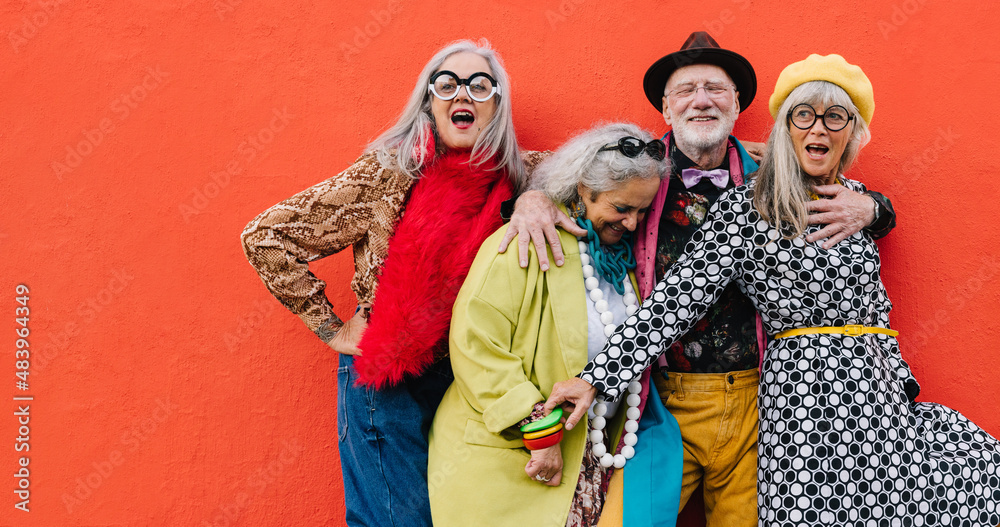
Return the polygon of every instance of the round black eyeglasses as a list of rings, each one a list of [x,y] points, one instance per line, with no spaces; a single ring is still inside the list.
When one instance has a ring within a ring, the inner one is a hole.
[[[795,127],[803,130],[807,130],[813,127],[817,119],[820,119],[828,130],[832,132],[839,131],[845,128],[854,117],[845,107],[838,105],[831,106],[822,114],[817,114],[814,108],[805,102],[797,105],[790,110],[787,116],[789,120]]]

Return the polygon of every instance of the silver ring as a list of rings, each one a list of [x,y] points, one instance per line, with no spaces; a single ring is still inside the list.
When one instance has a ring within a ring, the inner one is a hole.
[[[543,477],[539,474],[538,473],[535,477],[536,480],[542,482],[547,482],[551,480],[551,478],[545,478]]]

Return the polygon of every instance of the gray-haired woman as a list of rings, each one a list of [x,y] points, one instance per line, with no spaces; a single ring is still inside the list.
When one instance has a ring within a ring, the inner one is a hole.
[[[484,42],[459,41],[440,50],[424,68],[397,123],[369,145],[365,153],[348,169],[264,211],[247,226],[241,237],[245,253],[271,293],[339,356],[337,418],[348,525],[407,526],[431,525],[426,480],[427,432],[437,404],[452,378],[446,355],[448,330],[453,301],[483,240],[501,225],[499,206],[524,186],[527,171],[541,155],[518,150],[512,121],[510,83],[498,55]],[[325,283],[310,272],[308,263],[351,247],[356,267],[351,286],[357,297],[357,312],[346,322],[337,317],[324,292]]]
[[[603,503],[602,480],[609,465],[622,465],[615,458],[617,438],[627,416],[639,411],[598,412],[593,431],[588,435],[583,427],[564,434],[557,419],[543,426],[539,409],[555,383],[576,374],[603,346],[611,329],[638,307],[633,276],[627,271],[635,266],[628,237],[645,214],[667,170],[664,144],[633,124],[610,124],[578,135],[536,167],[537,179],[547,183],[542,190],[587,229],[587,237],[579,241],[565,230],[559,233],[565,256],[565,265],[542,272],[537,264],[521,268],[515,251],[497,255],[496,245],[507,229],[502,227],[484,243],[457,298],[451,328],[451,363],[456,377],[437,410],[431,433],[429,467],[432,489],[431,506],[435,526],[587,526],[596,524]]]
[[[603,352],[577,378],[555,387],[547,407],[567,400],[577,407],[565,426],[570,429],[597,391],[616,397],[643,368],[702,316],[726,285],[735,280],[752,301],[771,337],[763,363],[759,396],[758,514],[760,526],[871,525],[934,525],[995,527],[1000,521],[1000,442],[956,411],[934,403],[914,402],[920,388],[902,356],[888,317],[892,306],[880,277],[879,249],[868,234],[856,234],[828,250],[805,238],[822,226],[808,226],[807,204],[814,184],[840,184],[863,192],[863,184],[842,176],[870,136],[868,128],[874,109],[873,87],[864,72],[838,55],[813,55],[784,69],[771,96],[770,111],[776,119],[761,168],[752,182],[722,195],[684,251],[637,313],[618,328]]]

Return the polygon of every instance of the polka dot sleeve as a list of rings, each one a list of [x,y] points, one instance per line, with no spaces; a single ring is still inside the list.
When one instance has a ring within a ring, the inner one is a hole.
[[[747,188],[740,187],[723,194],[712,208],[705,222],[688,243],[683,254],[654,289],[638,311],[619,326],[608,340],[603,351],[588,364],[579,376],[609,397],[616,398],[622,393],[630,380],[637,377],[673,342],[688,331],[692,325],[703,317],[710,306],[714,304],[735,275],[738,267],[747,256],[747,217],[751,206],[747,199]]]

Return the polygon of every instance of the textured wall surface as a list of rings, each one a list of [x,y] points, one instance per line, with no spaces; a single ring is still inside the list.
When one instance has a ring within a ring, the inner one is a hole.
[[[502,54],[513,78],[515,121],[524,148],[554,148],[570,134],[599,120],[630,119],[661,133],[666,125],[641,95],[641,77],[653,60],[678,48],[691,31],[704,29],[751,61],[759,76],[758,97],[737,122],[737,136],[760,141],[770,128],[766,100],[782,67],[813,52],[841,54],[867,71],[877,92],[872,142],[850,174],[893,198],[900,226],[882,243],[883,270],[904,355],[923,384],[922,400],[946,402],[998,436],[1000,268],[997,252],[1000,181],[992,164],[1000,73],[998,11],[989,2],[918,0],[828,2],[802,12],[781,0],[716,0],[661,2],[574,0],[459,2],[392,0],[345,2],[10,0],[0,3],[0,168],[0,221],[2,328],[0,397],[7,399],[0,420],[0,526],[115,526],[342,525],[344,514],[337,447],[335,356],[270,296],[242,255],[238,233],[261,210],[345,168],[399,113],[418,72],[433,52],[453,38],[488,37]],[[350,257],[344,253],[313,264],[341,315],[352,313]],[[19,283],[29,288],[31,366],[27,390],[17,389],[15,288]],[[18,511],[10,477],[23,453],[30,455],[30,512]],[[30,396],[29,452],[17,452],[19,429],[15,396]],[[701,523],[690,510],[682,524]]]

